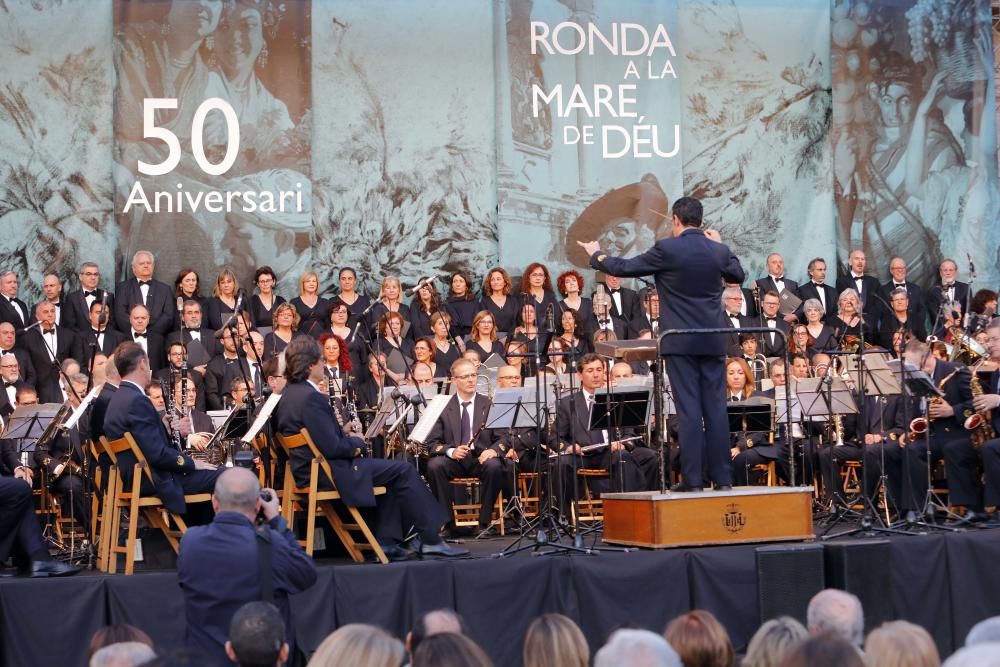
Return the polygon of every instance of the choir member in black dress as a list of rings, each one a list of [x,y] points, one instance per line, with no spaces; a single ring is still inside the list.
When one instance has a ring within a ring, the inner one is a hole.
[[[296,334],[299,328],[300,318],[298,310],[290,303],[285,302],[275,307],[272,321],[272,331],[264,337],[264,358],[266,359],[281,353]]]
[[[558,301],[553,291],[549,271],[543,264],[535,262],[528,265],[521,279],[520,292],[529,295],[529,302],[534,306],[535,314],[535,325],[541,328],[547,314],[550,310],[557,315],[559,308]]]
[[[414,339],[432,335],[431,317],[442,308],[439,295],[432,281],[425,276],[420,278],[417,284],[422,284],[410,303],[410,320],[411,326],[410,337]]]
[[[274,310],[279,305],[285,302],[285,299],[274,292],[277,280],[274,271],[268,266],[261,266],[255,271],[254,284],[258,291],[250,298],[250,310],[253,322],[259,327],[268,327],[272,326]]]
[[[325,328],[328,315],[329,301],[319,296],[319,277],[314,271],[307,271],[301,275],[299,283],[299,295],[290,301],[298,313],[299,317],[298,329],[300,333],[318,338]]]
[[[175,287],[174,294],[175,299],[180,296],[184,301],[193,300],[199,302],[204,308],[204,303],[205,299],[201,292],[199,275],[193,268],[182,268],[178,273],[175,279],[174,284]]]
[[[522,342],[525,347],[524,353],[534,355],[536,351],[538,340],[538,328],[536,324],[536,309],[534,303],[529,300],[522,305],[518,324],[515,328],[513,341]],[[537,366],[533,357],[527,357],[523,363],[522,368],[522,376],[527,377],[533,375],[537,372]]]
[[[509,335],[516,325],[520,304],[519,298],[511,296],[513,286],[509,275],[503,268],[497,267],[490,270],[483,282],[481,303],[483,308],[493,314],[495,324],[499,332]]]
[[[862,329],[867,343],[876,343],[873,337],[874,331],[863,318],[861,312],[861,301],[856,290],[852,288],[844,289],[838,298],[838,308],[837,315],[833,317],[829,323],[834,331],[834,337],[838,342],[838,346],[847,349],[856,348],[862,335]]]
[[[590,333],[597,329],[597,323],[591,298],[581,296],[584,285],[584,280],[581,274],[573,269],[559,275],[556,282],[557,288],[564,298],[558,303],[562,311],[569,309],[577,312],[581,317],[585,330]]]
[[[335,334],[345,341],[352,366],[357,376],[363,378],[368,374],[366,369],[368,352],[361,328],[350,325],[350,309],[339,297],[335,297],[330,300],[329,318],[330,322],[329,331]]]
[[[463,344],[457,339],[452,338],[450,334],[450,316],[443,311],[432,315],[431,321],[433,332],[434,353],[435,363],[442,372],[434,377],[448,377],[451,366],[461,355],[464,350]]]
[[[239,285],[235,271],[228,267],[223,267],[217,276],[211,297],[206,300],[203,309],[205,324],[210,329],[217,330],[223,327],[231,315],[235,311],[238,298]],[[240,305],[241,311],[249,320],[248,324],[252,327],[255,323],[251,314],[249,301],[245,299]]]
[[[802,305],[803,312],[805,317],[807,330],[813,341],[813,350],[827,350],[836,348],[838,344],[835,338],[833,328],[822,321],[825,315],[825,311],[821,302],[817,299],[807,299]]]
[[[497,330],[492,314],[485,309],[476,314],[473,320],[472,329],[466,341],[466,350],[474,350],[479,356],[480,362],[484,362],[493,354],[504,356],[504,346],[497,338]]]
[[[339,270],[338,279],[340,288],[339,297],[348,307],[349,311],[349,326],[353,327],[363,312],[367,309],[371,302],[368,296],[356,292],[357,280],[357,275],[355,269],[348,267],[344,267]]]
[[[481,309],[481,304],[473,296],[469,279],[464,273],[456,271],[450,276],[450,287],[445,308],[451,318],[451,333],[456,339],[468,335],[471,331],[474,318]]]
[[[579,355],[593,351],[593,345],[592,338],[588,333],[581,314],[574,310],[566,310],[561,313],[559,324],[560,337],[566,345],[569,350],[574,351]]]
[[[435,344],[434,339],[430,337],[422,337],[415,340],[413,345],[414,365],[422,364],[431,370],[432,377],[448,377],[448,369],[445,369],[436,363]]]
[[[400,312],[386,312],[382,316],[377,329],[377,336],[373,342],[373,349],[384,354],[388,357],[392,354],[393,350],[398,350],[410,364],[413,358],[413,341],[403,336],[404,320]],[[394,377],[397,382],[401,382],[404,376]]]
[[[406,322],[410,322],[410,308],[402,302],[402,291],[401,284],[398,278],[394,276],[386,276],[382,281],[380,291],[379,300],[369,313],[369,327],[373,335],[379,335],[379,328],[383,316],[387,313],[395,313],[401,316],[402,320]],[[410,338],[409,328],[407,327],[407,332],[400,332],[403,337]]]

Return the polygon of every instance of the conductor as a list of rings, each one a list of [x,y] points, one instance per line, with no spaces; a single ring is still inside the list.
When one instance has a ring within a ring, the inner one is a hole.
[[[740,284],[746,277],[738,259],[722,241],[718,231],[702,229],[702,204],[697,198],[681,197],[672,206],[672,238],[659,240],[645,253],[630,259],[606,256],[597,242],[578,242],[588,254],[594,268],[619,277],[654,275],[660,304],[660,330],[721,328],[726,326],[720,300],[724,282]],[[718,490],[730,490],[732,481],[724,374],[726,336],[675,335],[664,337],[661,348],[667,358],[667,371],[678,408],[682,481],[672,486],[671,491],[703,491],[705,471]]]

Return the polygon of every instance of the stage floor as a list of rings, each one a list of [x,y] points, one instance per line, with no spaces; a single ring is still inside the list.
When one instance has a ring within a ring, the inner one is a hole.
[[[628,625],[661,631],[672,617],[696,607],[710,610],[726,626],[738,650],[742,650],[761,622],[756,549],[776,546],[751,545],[540,556],[529,551],[503,559],[491,558],[517,537],[464,541],[474,557],[459,560],[357,565],[338,560],[318,560],[320,575],[316,587],[293,599],[299,642],[310,651],[333,629],[349,622],[375,623],[402,637],[421,611],[451,606],[464,616],[472,635],[500,666],[519,665],[523,635],[532,619],[543,612],[561,612],[577,620],[595,651],[613,629]],[[131,577],[85,573],[65,580],[0,579],[0,634],[4,665],[84,665],[84,652],[91,633],[104,624],[129,622],[141,627],[161,646],[178,646],[183,636],[183,604],[173,570],[141,572]],[[895,536],[886,540],[891,579],[884,584],[892,599],[893,617],[913,621],[929,629],[944,657],[961,645],[973,623],[1000,613],[1000,578],[994,572],[1000,557],[1000,530],[970,529],[959,533]],[[848,549],[869,539],[828,541]],[[867,619],[876,625],[885,619]]]

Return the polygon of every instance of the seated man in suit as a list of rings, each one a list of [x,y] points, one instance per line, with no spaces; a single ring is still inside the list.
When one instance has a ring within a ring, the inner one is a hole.
[[[568,510],[570,501],[579,496],[576,490],[576,470],[580,468],[600,468],[609,471],[611,488],[617,491],[652,490],[657,484],[657,459],[655,453],[639,441],[620,442],[607,431],[591,431],[589,427],[596,391],[605,385],[606,367],[604,360],[596,354],[586,354],[581,357],[578,367],[581,391],[561,398],[557,406],[555,426],[556,439],[550,447],[560,454],[556,464],[561,490],[560,506],[564,513]],[[621,438],[633,436],[630,428],[621,432]],[[584,452],[582,447],[597,445],[594,449]]]
[[[285,386],[273,417],[276,432],[282,435],[295,435],[305,428],[330,465],[336,486],[346,504],[358,507],[375,507],[377,519],[374,533],[390,558],[407,557],[401,546],[397,546],[409,526],[414,525],[421,539],[420,551],[423,555],[440,556],[458,556],[468,554],[467,550],[452,547],[444,543],[438,534],[449,518],[429,492],[412,465],[401,461],[360,458],[359,453],[365,445],[361,439],[344,435],[331,409],[327,395],[318,389],[325,376],[325,364],[320,346],[311,336],[301,336],[293,339],[286,348]],[[297,485],[308,485],[312,456],[305,447],[292,451],[292,469]],[[376,497],[373,490],[375,486],[387,486],[387,493]],[[320,487],[331,487],[325,475],[320,475]]]
[[[156,410],[143,391],[152,379],[148,356],[137,343],[124,341],[114,352],[114,362],[121,380],[108,405],[104,416],[103,431],[109,440],[120,439],[126,432],[131,433],[149,464],[154,482],[152,492],[160,498],[168,511],[179,514],[187,513],[184,495],[211,492],[220,471],[215,466],[199,460],[195,460],[174,448]],[[135,459],[131,452],[123,452],[118,458],[126,477],[130,475]],[[189,420],[180,420],[176,426],[185,437],[190,431]],[[149,489],[148,481],[144,478],[142,484]]]
[[[185,346],[180,342],[176,340],[168,345],[167,356],[167,366],[154,372],[154,380],[161,381],[166,381],[171,384],[175,384],[179,381],[185,356]],[[186,373],[188,388],[195,394],[196,408],[202,411],[206,411],[206,399],[203,375],[195,370],[189,367]]]
[[[479,527],[481,531],[490,525],[496,500],[502,489],[508,497],[513,494],[513,459],[507,456],[511,448],[494,440],[493,432],[485,428],[490,406],[488,397],[476,392],[477,378],[476,366],[470,361],[461,358],[451,365],[451,380],[457,390],[433,427],[427,439],[430,459],[427,465],[426,474],[432,493],[450,517],[454,498],[454,488],[449,481],[456,477],[479,477],[481,486]]]
[[[87,455],[83,442],[88,436],[89,430],[88,419],[86,415],[73,427],[64,432],[53,440],[47,452],[42,452],[43,457],[41,462],[48,469],[50,489],[61,501],[64,507],[64,513],[69,510],[68,516],[75,519],[89,537],[90,521],[90,500],[86,495],[91,485],[91,477],[84,476],[82,466]],[[69,401],[75,411],[87,391],[88,377],[80,372],[69,377],[74,391],[69,392]]]

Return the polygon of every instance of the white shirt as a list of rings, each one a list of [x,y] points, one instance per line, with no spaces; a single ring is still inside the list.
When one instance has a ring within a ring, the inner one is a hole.
[[[148,296],[150,288],[149,284],[140,285],[140,290],[143,302],[143,306],[147,304]]]
[[[188,329],[188,332],[192,340],[196,340],[200,342],[201,338],[200,331],[196,329]]]
[[[14,297],[6,297],[9,302],[14,309],[18,314],[23,324],[27,323],[26,317],[24,312],[18,303],[14,299]]]
[[[58,350],[57,341],[58,341],[56,329],[54,325],[51,330],[47,332],[42,327],[42,337],[46,344],[46,351],[50,359],[51,360],[55,359],[57,348]]]
[[[7,394],[10,405],[16,408],[17,407],[16,396],[16,387],[12,385],[4,388]]]
[[[817,292],[819,301],[823,307],[825,313],[826,310],[825,290],[823,285],[818,283],[814,282]]]
[[[851,272],[852,279],[855,284],[857,290],[860,296],[862,292],[863,280],[864,274],[857,275]]]
[[[784,283],[783,276],[776,276],[770,275],[776,287],[779,294],[784,290]]]
[[[136,342],[148,355],[148,329],[146,332],[142,332],[144,335],[138,339],[136,339],[135,335],[137,332],[133,329],[131,331],[131,336],[133,341]]]
[[[468,402],[467,410],[469,415],[470,425],[470,435],[472,432],[472,424],[474,423],[475,407],[476,393],[467,401],[463,400],[456,392],[455,396],[459,403],[460,419],[462,415],[462,404]],[[451,447],[446,450],[446,456],[449,458],[454,458],[453,454],[456,448],[455,447]]]

